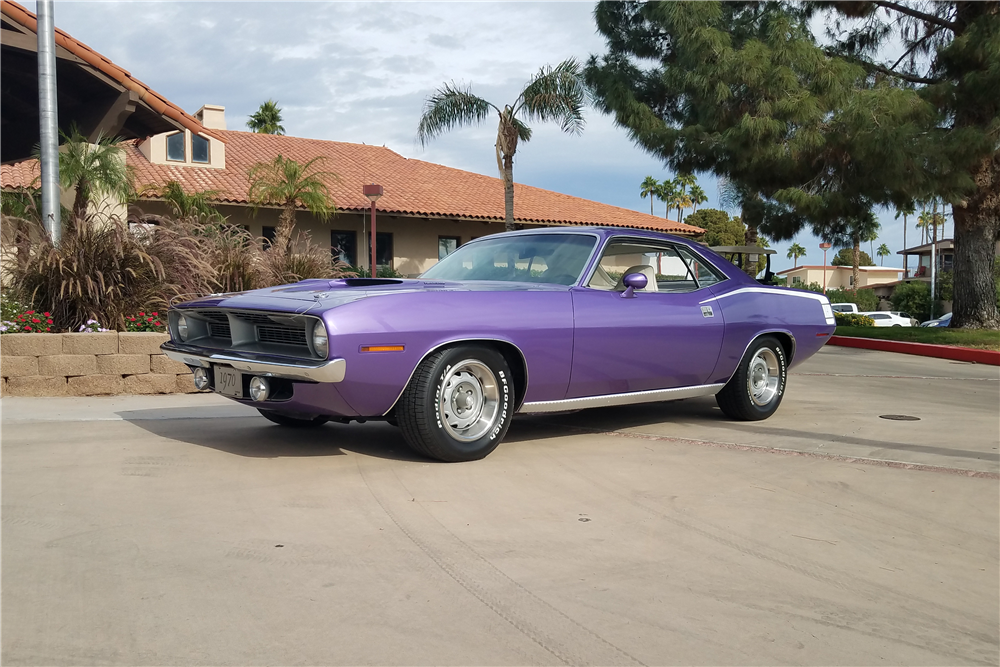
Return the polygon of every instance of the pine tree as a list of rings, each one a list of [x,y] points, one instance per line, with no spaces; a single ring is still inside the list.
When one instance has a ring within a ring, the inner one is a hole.
[[[938,2],[919,5],[877,0],[863,3],[795,2],[600,2],[595,11],[598,29],[607,38],[608,54],[590,60],[585,72],[599,108],[612,115],[639,145],[679,172],[713,172],[760,198],[761,221],[745,220],[749,228],[758,227],[775,239],[789,239],[807,225],[820,237],[836,236],[877,205],[897,205],[938,196],[954,205],[956,252],[953,326],[1000,326],[992,273],[995,243],[1000,235],[1000,168],[996,120],[1000,115],[1000,68],[995,65],[1000,48],[1000,3]],[[886,64],[878,59],[886,44],[901,44],[904,57]],[[824,11],[833,41],[811,32]]]

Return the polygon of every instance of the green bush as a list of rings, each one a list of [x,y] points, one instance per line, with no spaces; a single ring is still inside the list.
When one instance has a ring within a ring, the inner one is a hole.
[[[834,315],[837,326],[866,327],[874,327],[875,323],[874,319],[868,316],[855,313],[839,313],[835,312]]]
[[[907,312],[917,319],[923,321],[929,319],[931,302],[929,284],[921,281],[915,281],[900,284],[896,286],[891,298],[891,302],[894,310]]]
[[[878,299],[875,295],[873,290],[869,289],[860,289],[856,291],[850,290],[831,289],[827,291],[827,296],[831,303],[855,303],[858,307],[859,311],[874,311],[878,309]]]

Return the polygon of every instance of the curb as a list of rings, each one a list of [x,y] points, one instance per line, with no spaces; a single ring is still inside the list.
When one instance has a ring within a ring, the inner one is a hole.
[[[849,347],[900,353],[990,365],[1000,366],[1000,351],[983,350],[953,346],[906,342],[844,336],[831,335],[827,344]]]

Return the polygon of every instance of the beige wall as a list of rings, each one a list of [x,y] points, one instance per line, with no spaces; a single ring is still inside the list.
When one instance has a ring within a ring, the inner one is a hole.
[[[475,238],[504,231],[504,224],[475,221],[461,221],[376,214],[376,231],[391,233],[393,238],[393,269],[405,276],[417,276],[438,262],[438,237],[459,237],[461,245]],[[326,246],[330,244],[332,230],[356,233],[357,260],[363,267],[369,264],[370,249],[366,247],[362,235],[362,228],[368,232],[369,215],[351,212],[338,213],[325,222],[304,211],[298,211],[296,218],[296,230],[308,233],[314,243]],[[251,234],[256,237],[263,236],[263,226],[277,227],[280,210],[275,208],[260,208],[254,217],[246,207],[221,205],[218,209],[230,223],[248,227]],[[137,204],[147,214],[169,214],[167,204],[156,201],[144,201]]]
[[[859,270],[859,287],[862,287],[892,282],[900,279],[902,270],[893,268],[867,268]],[[804,287],[812,282],[822,285],[824,281],[824,271],[822,267],[816,268],[806,268],[802,267],[782,274],[788,281],[788,286],[794,287],[798,286]],[[826,271],[826,284],[829,289],[851,289],[852,267],[838,266],[827,266]],[[793,282],[796,277],[801,278],[801,284]]]

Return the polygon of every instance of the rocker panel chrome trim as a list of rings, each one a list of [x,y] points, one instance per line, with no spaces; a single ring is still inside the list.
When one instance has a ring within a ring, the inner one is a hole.
[[[720,384],[703,385],[605,395],[592,396],[559,400],[524,403],[518,411],[520,413],[541,413],[624,405],[699,397],[713,395],[719,392],[726,385]]]
[[[164,343],[160,349],[171,359],[192,366],[210,367],[212,363],[225,364],[243,372],[264,376],[320,382],[342,382],[346,373],[346,360],[339,358],[308,365],[289,363],[256,361],[220,353],[196,353],[173,348],[169,343]]]

